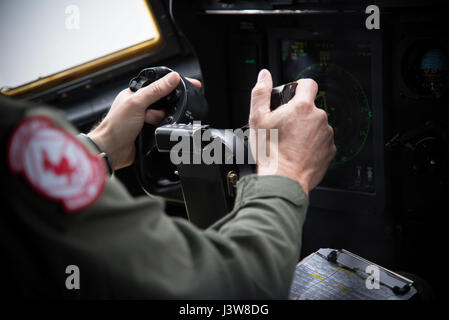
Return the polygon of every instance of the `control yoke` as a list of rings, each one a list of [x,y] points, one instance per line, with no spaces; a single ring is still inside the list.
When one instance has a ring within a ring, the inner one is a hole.
[[[211,128],[200,122],[206,120],[208,109],[207,101],[198,88],[181,76],[180,84],[172,93],[150,106],[149,109],[165,110],[167,116],[157,127],[145,124],[136,141],[136,168],[138,181],[145,192],[150,195],[174,202],[185,203],[189,220],[200,228],[206,228],[224,216],[232,210],[235,201],[237,181],[244,176],[255,172],[255,166],[250,153],[247,126],[238,131]],[[134,92],[161,78],[173,70],[166,67],[156,67],[142,70],[138,75],[130,81],[129,87]],[[287,102],[294,96],[297,83],[293,82],[272,89],[271,110]],[[209,161],[212,157],[215,161]]]

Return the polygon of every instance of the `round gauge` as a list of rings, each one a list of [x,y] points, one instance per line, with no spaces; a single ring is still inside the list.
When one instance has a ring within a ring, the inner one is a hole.
[[[419,97],[425,97],[439,99],[443,96],[449,86],[449,70],[448,55],[445,49],[437,43],[426,41],[417,41],[409,48],[404,56],[402,63],[402,73],[405,83],[410,91]]]
[[[307,67],[298,74],[297,79],[304,78],[313,78],[319,85],[319,90],[315,100],[316,106],[323,109],[327,112],[329,121],[334,130],[334,135],[337,152],[332,165],[342,164],[354,158],[362,149],[366,142],[370,129],[372,114],[367,96],[357,79],[349,72],[338,65],[332,64],[322,65],[318,64],[314,64]]]

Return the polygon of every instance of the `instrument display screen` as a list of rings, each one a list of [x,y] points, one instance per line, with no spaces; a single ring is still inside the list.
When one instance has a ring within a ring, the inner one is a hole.
[[[281,80],[283,84],[303,78],[312,78],[318,83],[319,87],[315,102],[316,106],[323,109],[327,112],[329,121],[334,130],[337,153],[327,173],[320,186],[332,188],[365,192],[374,192],[374,154],[372,138],[372,127],[373,115],[371,107],[371,42],[332,41],[289,39],[281,39],[280,44],[281,56]]]

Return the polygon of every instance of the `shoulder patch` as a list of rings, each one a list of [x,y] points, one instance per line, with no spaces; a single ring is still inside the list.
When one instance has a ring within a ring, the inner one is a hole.
[[[52,200],[61,202],[65,211],[72,213],[86,208],[96,201],[104,189],[106,173],[101,159],[89,153],[86,147],[79,142],[76,138],[53,124],[52,120],[47,116],[32,116],[22,121],[13,132],[9,141],[7,154],[9,168],[12,173],[22,173],[30,186],[43,196]]]

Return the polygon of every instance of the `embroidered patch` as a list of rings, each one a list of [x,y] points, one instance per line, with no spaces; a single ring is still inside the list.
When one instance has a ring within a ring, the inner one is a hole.
[[[102,193],[105,183],[105,169],[100,158],[90,154],[86,147],[74,137],[53,124],[51,119],[46,116],[33,116],[22,121],[14,131],[10,139],[8,149],[8,163],[12,173],[22,173],[30,185],[42,195],[50,199],[61,202],[66,212],[73,212],[81,210],[91,205]]]

